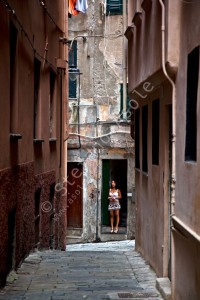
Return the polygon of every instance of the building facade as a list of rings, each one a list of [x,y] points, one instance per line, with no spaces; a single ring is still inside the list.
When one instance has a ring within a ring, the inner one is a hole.
[[[1,29],[0,36],[1,41],[0,54],[1,63],[0,68],[0,95],[0,146],[1,150],[0,165],[0,202],[1,206],[0,215],[0,287],[5,284],[6,277],[10,270],[16,269],[25,256],[35,247],[65,249],[66,233],[66,213],[60,214],[61,209],[66,211],[66,197],[62,178],[66,173],[66,147],[64,141],[66,137],[66,122],[65,117],[67,106],[66,66],[67,50],[62,41],[65,36],[67,23],[66,12],[66,1],[61,1],[54,3],[39,1],[28,1],[22,2],[14,0],[10,1],[0,1],[0,25]]]
[[[149,0],[137,1],[130,0],[128,10],[129,15],[126,33],[128,41],[128,70],[129,93],[134,109],[135,123],[132,127],[132,134],[135,138],[135,151],[136,221],[136,247],[150,263],[160,277],[165,277],[171,279],[172,293],[172,299],[200,299],[200,279],[199,266],[200,262],[199,201],[199,194],[200,186],[198,180],[199,166],[199,125],[199,42],[200,26],[198,20],[200,6],[198,1],[153,1]]]
[[[123,1],[107,1],[107,5],[101,1],[88,1],[88,8],[86,12],[73,16],[69,19],[69,125],[68,154],[68,239],[78,237],[78,240],[87,241],[134,238],[134,144],[130,134],[130,114],[127,119],[123,114],[127,100],[126,52],[123,51],[126,41],[123,34],[126,25],[127,13],[123,14]],[[110,224],[108,208],[108,193],[112,178],[116,180],[118,187],[122,193],[119,234],[110,234]],[[77,72],[76,80],[72,75]]]

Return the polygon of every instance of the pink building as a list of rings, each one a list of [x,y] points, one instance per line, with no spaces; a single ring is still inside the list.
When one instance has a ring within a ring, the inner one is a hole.
[[[66,209],[65,198],[65,191],[62,185],[57,185],[66,177],[65,162],[66,153],[64,140],[66,132],[65,119],[67,92],[65,73],[67,52],[60,38],[65,37],[66,29],[66,1],[51,2],[47,1],[34,1],[28,0],[24,2],[13,0],[11,1],[0,1],[0,38],[1,42],[0,53],[0,128],[0,147],[1,151],[0,162],[0,257],[0,286],[5,284],[6,277],[10,270],[16,268],[27,254],[35,247],[51,248],[53,247],[65,249],[66,213],[60,214],[56,220],[54,214]]]
[[[152,0],[134,1],[130,0],[128,5],[129,25],[125,33],[128,40],[128,60],[129,94],[132,99],[133,106],[140,106],[135,110],[135,125],[131,132],[135,138],[135,151],[136,218],[136,247],[150,263],[160,277],[170,278],[172,290],[172,299],[181,300],[200,299],[200,217],[200,185],[199,180],[200,163],[199,152],[200,142],[198,138],[200,117],[199,112],[199,62],[200,28],[199,18],[200,10],[199,1],[184,1],[176,0],[172,1]]]

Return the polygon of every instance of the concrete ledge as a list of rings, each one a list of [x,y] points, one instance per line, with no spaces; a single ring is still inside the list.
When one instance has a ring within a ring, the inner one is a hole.
[[[163,278],[157,278],[156,281],[156,287],[158,291],[159,291],[162,296],[164,300],[169,300],[173,299],[171,297],[171,283],[169,279],[170,278],[165,277]]]
[[[102,242],[113,241],[120,241],[127,240],[127,234],[119,233],[114,233],[106,234],[108,233],[105,233],[101,234],[100,238]]]

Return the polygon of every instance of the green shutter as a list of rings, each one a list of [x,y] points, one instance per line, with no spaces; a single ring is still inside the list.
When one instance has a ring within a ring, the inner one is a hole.
[[[123,6],[122,0],[107,0],[107,5],[106,14],[109,15],[118,15],[122,14],[123,8],[122,10]]]
[[[77,67],[77,42],[75,39],[72,44],[71,50],[70,48],[69,50],[68,56],[69,66],[73,66]]]
[[[102,160],[102,203],[102,225],[110,225],[110,221],[108,207],[108,202],[109,184],[109,160]]]
[[[76,81],[74,81],[70,80],[70,77],[69,80],[69,98],[76,98]]]
[[[77,42],[78,41],[74,40],[71,48],[69,51],[68,55],[69,67],[74,66],[72,67],[77,67]],[[72,81],[69,77],[69,98],[76,98],[76,85],[77,87],[76,81]]]

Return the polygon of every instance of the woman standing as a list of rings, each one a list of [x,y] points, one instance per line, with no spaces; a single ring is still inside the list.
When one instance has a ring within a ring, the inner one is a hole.
[[[116,182],[113,180],[111,183],[111,187],[109,190],[109,195],[108,200],[109,198],[109,203],[108,210],[110,211],[110,215],[111,231],[109,232],[114,233],[112,232],[116,233],[118,232],[119,220],[119,211],[121,208],[119,201],[122,197],[121,195],[121,191],[118,189],[116,189]],[[114,230],[114,228],[114,217],[116,217],[116,225]]]

